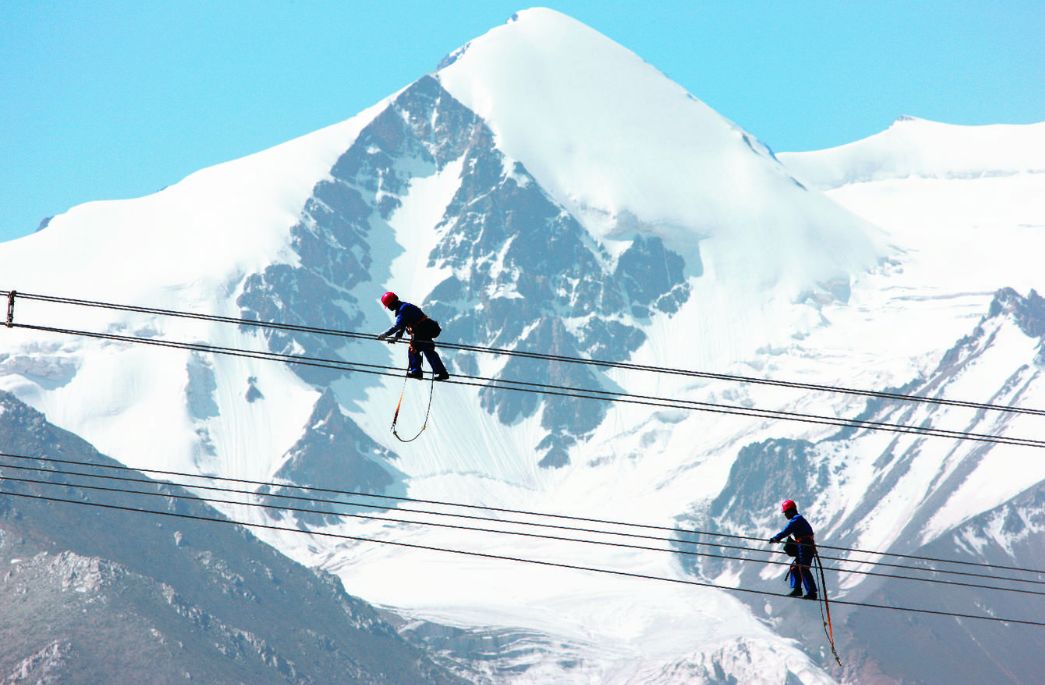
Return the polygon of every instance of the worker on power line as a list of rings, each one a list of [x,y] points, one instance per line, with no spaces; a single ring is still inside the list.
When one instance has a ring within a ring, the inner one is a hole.
[[[405,332],[411,335],[408,351],[408,370],[406,375],[410,378],[422,379],[422,367],[422,353],[433,370],[435,380],[447,380],[449,375],[435,348],[434,339],[440,334],[441,329],[437,322],[426,316],[421,309],[414,305],[400,300],[394,292],[388,291],[380,299],[381,303],[396,315],[394,326],[378,336],[377,340],[387,340],[391,343],[400,339]]]
[[[792,500],[788,499],[781,503],[781,511],[789,523],[784,529],[769,539],[770,543],[778,543],[785,538],[789,538],[784,550],[796,557],[789,570],[788,577],[792,589],[788,596],[795,597],[802,595],[802,585],[805,589],[804,599],[814,600],[818,598],[818,590],[811,568],[816,551],[813,528],[798,512],[796,503]]]

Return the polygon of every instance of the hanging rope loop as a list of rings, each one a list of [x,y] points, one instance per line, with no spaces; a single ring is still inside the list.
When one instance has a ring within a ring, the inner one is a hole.
[[[434,372],[430,383],[429,396],[423,425],[415,435],[409,438],[405,438],[400,435],[397,430],[397,424],[407,385],[411,377],[404,378],[404,383],[394,413],[393,419],[391,425],[391,430],[394,436],[401,442],[411,442],[417,439],[426,429],[430,416],[434,391]]]

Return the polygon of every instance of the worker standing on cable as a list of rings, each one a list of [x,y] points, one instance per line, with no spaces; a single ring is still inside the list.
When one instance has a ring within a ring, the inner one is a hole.
[[[778,543],[785,538],[789,538],[784,550],[796,557],[787,575],[792,589],[788,596],[795,597],[802,595],[802,585],[805,589],[804,599],[814,600],[818,598],[818,589],[811,568],[816,551],[813,528],[798,512],[796,503],[789,499],[781,503],[782,514],[788,519],[787,527],[768,540],[772,543]]]
[[[392,291],[384,293],[380,299],[381,303],[396,315],[394,326],[378,336],[377,340],[387,340],[391,343],[401,339],[405,331],[411,335],[408,351],[408,366],[407,377],[420,379],[424,376],[421,369],[423,353],[433,371],[435,380],[447,380],[449,375],[435,348],[434,339],[440,334],[441,330],[437,322],[426,316],[421,309],[414,305],[400,300],[396,294]]]

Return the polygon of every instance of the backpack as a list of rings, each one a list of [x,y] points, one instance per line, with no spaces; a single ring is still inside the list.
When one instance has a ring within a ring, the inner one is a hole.
[[[411,336],[415,339],[421,341],[429,341],[438,337],[441,332],[441,328],[437,321],[429,318],[425,318],[412,326]]]

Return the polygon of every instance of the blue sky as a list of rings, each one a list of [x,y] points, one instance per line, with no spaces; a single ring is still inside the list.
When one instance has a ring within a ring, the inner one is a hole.
[[[527,4],[501,1],[387,0],[383,2],[259,1],[3,0],[0,9],[0,241],[31,233],[42,218],[88,200],[133,197],[152,192],[202,167],[243,156],[348,117],[434,68],[443,55],[496,25]],[[746,2],[566,0],[542,3],[576,17],[634,51],[724,115],[740,124],[778,151],[815,149],[841,144],[875,133],[903,114],[962,124],[1023,123],[1045,120],[1045,1],[988,1]]]

